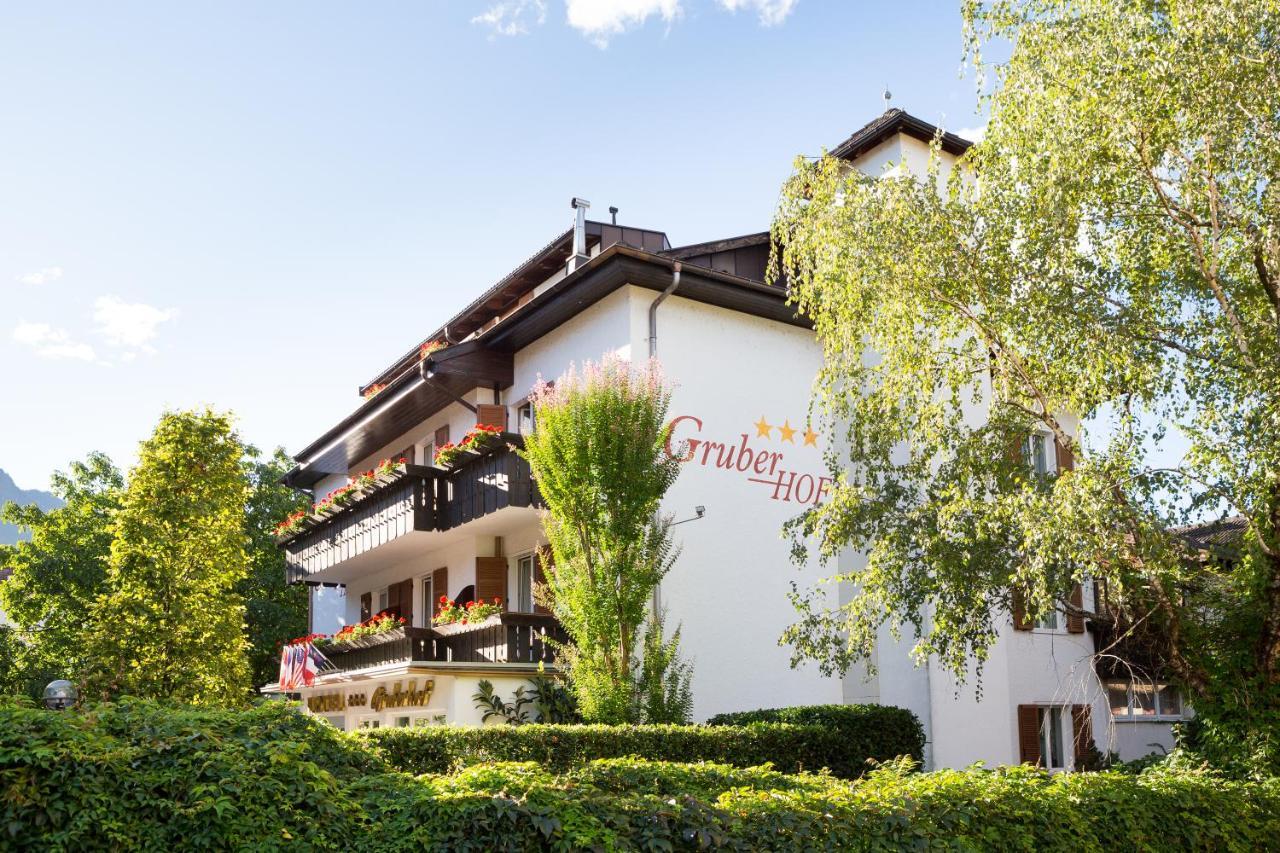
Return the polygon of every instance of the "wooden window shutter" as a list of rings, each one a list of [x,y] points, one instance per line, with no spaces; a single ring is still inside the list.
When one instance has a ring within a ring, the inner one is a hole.
[[[476,414],[476,424],[484,424],[497,425],[505,432],[507,428],[507,407],[499,404],[478,404]]]
[[[385,612],[396,614],[400,614],[400,596],[401,588],[399,583],[388,585],[387,596],[387,605]]]
[[[442,446],[450,442],[450,429],[448,423],[435,431],[434,436],[434,441],[435,449],[438,450]]]
[[[1089,760],[1094,744],[1091,721],[1091,710],[1089,705],[1075,705],[1071,708],[1075,766],[1077,770],[1082,769],[1082,765]]]
[[[371,607],[372,607],[372,592],[364,592],[360,598],[360,622],[368,620],[372,615]]]
[[[1083,598],[1082,587],[1081,583],[1075,583],[1069,597],[1069,607],[1066,618],[1068,632],[1077,634],[1085,632],[1084,619],[1082,612],[1083,607]]]
[[[549,547],[540,548],[535,554],[534,561],[534,574],[533,578],[535,597],[534,613],[544,615],[550,615],[552,611],[537,602],[536,592],[540,587],[546,589],[545,595],[550,593],[546,586],[546,576],[544,566],[553,565],[553,556]]]
[[[476,557],[476,572],[475,595],[476,600],[489,603],[496,597],[501,599],[505,608],[507,604],[507,582],[508,566],[506,557]]]
[[[1056,458],[1056,464],[1058,472],[1073,470],[1074,466],[1074,456],[1070,447],[1062,444],[1055,435],[1054,441]]]
[[[433,571],[432,576],[432,594],[435,600],[427,604],[427,612],[433,618],[440,608],[439,602],[440,596],[448,596],[448,571],[446,566]]]
[[[1011,606],[1012,610],[1014,629],[1021,631],[1029,631],[1033,629],[1033,624],[1029,619],[1026,612],[1025,603],[1025,596],[1023,592],[1015,588],[1012,592]]]
[[[410,627],[413,623],[413,602],[414,580],[410,578],[402,582],[398,585],[400,590],[399,599],[400,615]]]
[[[1040,739],[1039,708],[1034,705],[1018,705],[1017,710],[1018,734],[1019,741],[1020,763],[1041,764]]]

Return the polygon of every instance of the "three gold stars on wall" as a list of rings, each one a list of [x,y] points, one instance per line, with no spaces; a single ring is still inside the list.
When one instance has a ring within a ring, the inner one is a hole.
[[[763,414],[758,422],[753,423],[757,430],[757,437],[772,438],[772,432],[776,429],[779,433],[780,440],[794,444],[796,435],[800,430],[791,426],[788,419],[781,425],[774,425],[769,423]],[[816,446],[818,434],[807,427],[803,431],[803,445],[808,446]]]

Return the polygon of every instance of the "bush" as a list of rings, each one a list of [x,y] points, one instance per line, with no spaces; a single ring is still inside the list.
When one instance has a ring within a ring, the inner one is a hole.
[[[534,762],[553,771],[566,771],[586,765],[594,759],[636,756],[662,761],[712,761],[745,768],[768,763],[786,773],[826,769],[839,778],[857,778],[877,763],[905,755],[920,760],[922,743],[903,736],[877,738],[869,725],[854,738],[848,731],[827,726],[767,722],[741,726],[654,725],[539,725],[472,727],[381,728],[356,733],[392,767],[409,773],[442,773],[483,762]]]
[[[1267,850],[1280,835],[1280,781],[1234,781],[1203,771],[1154,768],[1136,776],[1111,772],[1049,776],[1031,767],[914,773],[908,759],[887,764],[855,782],[817,774],[787,775],[768,768],[613,759],[591,761],[559,774],[535,761],[473,765],[448,776],[393,773],[354,736],[334,731],[277,703],[249,711],[187,711],[139,701],[59,714],[0,702],[0,848],[66,850],[352,849],[480,851],[570,849],[889,850],[914,849],[1103,851],[1112,849]]]
[[[925,743],[924,729],[912,711],[893,706],[865,704],[861,705],[840,705],[830,704],[743,711],[715,715],[708,720],[708,726],[740,726],[758,723],[781,723],[819,727],[838,733],[847,754],[860,754],[882,761],[899,756],[910,756],[921,762]]]

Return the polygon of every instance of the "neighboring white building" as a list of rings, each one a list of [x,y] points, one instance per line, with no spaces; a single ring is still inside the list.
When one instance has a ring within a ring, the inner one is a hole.
[[[385,459],[406,459],[409,466],[285,541],[291,580],[312,585],[312,631],[329,633],[386,609],[401,614],[412,626],[401,638],[334,656],[344,670],[300,691],[316,711],[342,727],[480,721],[471,696],[479,679],[488,678],[507,696],[550,658],[539,637],[557,627],[534,607],[529,589],[541,571],[535,551],[542,542],[537,501],[526,464],[506,448],[473,458],[449,472],[432,466],[435,448],[458,439],[477,423],[499,423],[516,439],[532,428],[527,398],[536,381],[611,352],[638,362],[655,352],[674,388],[673,447],[684,445],[684,467],[662,508],[678,520],[692,520],[675,528],[682,555],[660,590],[670,625],[682,625],[682,648],[695,662],[695,715],[699,720],[722,711],[816,703],[879,702],[913,709],[926,727],[932,765],[1007,764],[1030,758],[1058,768],[1074,766],[1073,734],[1086,727],[1098,745],[1132,759],[1170,742],[1168,721],[1148,713],[1112,723],[1108,693],[1092,669],[1094,642],[1083,621],[1060,618],[1021,631],[1010,621],[985,668],[981,700],[936,666],[913,667],[904,643],[882,638],[875,676],[824,677],[811,665],[793,669],[778,637],[796,616],[787,596],[793,582],[804,588],[862,558],[850,553],[835,566],[793,565],[782,524],[823,498],[827,485],[820,438],[805,427],[812,384],[823,357],[809,325],[786,304],[785,290],[763,283],[769,245],[767,233],[672,249],[664,233],[585,219],[582,206],[573,225],[424,341],[445,348],[426,353],[417,345],[362,389],[369,399],[300,452],[287,482],[322,497]],[[853,167],[875,174],[891,163],[921,174],[936,128],[893,109],[833,149]],[[433,604],[441,596],[502,597],[512,612],[501,623],[450,637],[430,627]],[[952,162],[969,143],[945,134],[941,149]],[[1049,439],[1039,453],[1047,470],[1063,464]]]

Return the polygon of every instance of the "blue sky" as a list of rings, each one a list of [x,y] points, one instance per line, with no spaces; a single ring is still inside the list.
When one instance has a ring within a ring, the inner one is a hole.
[[[427,3],[9,4],[0,22],[0,353],[8,387],[0,419],[0,464],[25,488],[46,486],[49,472],[95,449],[128,466],[162,409],[206,404],[235,411],[247,441],[296,450],[360,403],[355,388],[569,224],[571,196],[588,198],[598,219],[617,204],[621,222],[666,230],[675,245],[764,229],[793,156],[833,145],[882,110],[881,92],[888,84],[895,105],[956,131],[979,124],[973,78],[959,76],[962,50],[958,3],[864,4],[810,0],[459,0]]]

